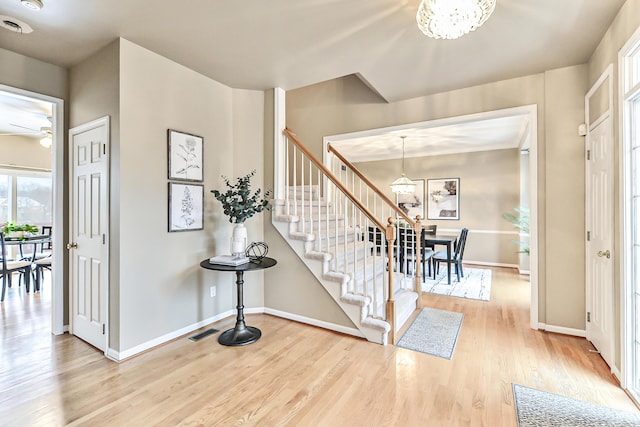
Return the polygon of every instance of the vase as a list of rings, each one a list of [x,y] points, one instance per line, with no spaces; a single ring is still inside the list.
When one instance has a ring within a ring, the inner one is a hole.
[[[243,223],[236,223],[233,229],[231,240],[231,253],[234,257],[239,258],[245,256],[245,251],[247,244],[247,232],[246,228]]]

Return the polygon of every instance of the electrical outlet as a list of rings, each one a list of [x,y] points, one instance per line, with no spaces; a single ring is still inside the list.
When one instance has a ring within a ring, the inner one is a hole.
[[[212,297],[212,298],[216,296],[216,286],[211,286],[210,289],[210,297]]]

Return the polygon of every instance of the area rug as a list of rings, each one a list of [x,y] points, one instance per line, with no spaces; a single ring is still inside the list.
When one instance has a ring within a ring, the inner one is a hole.
[[[422,291],[426,292],[443,295],[488,301],[490,300],[492,271],[489,269],[481,269],[477,268],[463,267],[464,277],[461,277],[459,283],[452,266],[452,273],[451,286],[447,282],[447,268],[441,265],[440,272],[435,280],[427,277],[425,282],[422,283]]]
[[[537,427],[541,426],[548,427],[591,427],[596,426],[635,427],[640,426],[640,416],[633,413],[619,410],[538,390],[519,385],[513,383],[513,390],[518,427]]]
[[[416,351],[451,360],[463,318],[463,313],[449,311],[431,308],[422,308],[420,313],[398,342],[396,346]]]

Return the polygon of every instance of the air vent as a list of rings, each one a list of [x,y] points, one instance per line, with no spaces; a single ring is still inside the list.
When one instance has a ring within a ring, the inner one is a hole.
[[[33,32],[33,29],[26,23],[16,18],[4,15],[0,15],[0,27],[15,33],[24,34],[28,34]]]

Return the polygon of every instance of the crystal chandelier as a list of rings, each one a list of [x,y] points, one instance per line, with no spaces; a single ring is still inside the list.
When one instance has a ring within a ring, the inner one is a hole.
[[[402,140],[402,173],[401,177],[395,180],[390,186],[393,192],[397,194],[410,194],[415,191],[416,185],[409,179],[405,176],[404,169],[404,144],[406,136],[401,136]]]
[[[437,39],[456,39],[480,27],[489,17],[495,8],[496,0],[422,0],[416,16],[418,26],[423,33],[428,36]]]

